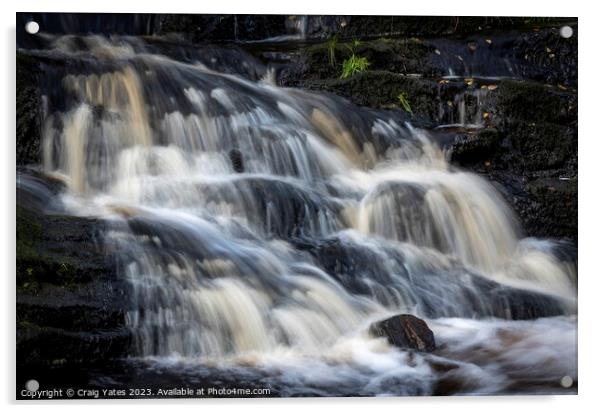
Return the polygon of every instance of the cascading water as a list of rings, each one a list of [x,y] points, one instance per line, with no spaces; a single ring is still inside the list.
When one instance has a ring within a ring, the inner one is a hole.
[[[426,131],[415,129],[392,113],[360,109],[336,97],[277,87],[264,78],[266,71],[249,58],[230,68],[215,50],[180,57],[173,50],[169,57],[139,39],[65,36],[46,38],[47,47],[29,53],[70,60],[44,98],[44,171],[64,180],[69,188],[63,199],[74,213],[104,217],[112,226],[105,242],[120,253],[120,268],[134,287],[135,309],[126,316],[135,338],[132,356],[185,365],[248,366],[283,383],[283,393],[304,394],[309,387],[330,388],[330,394],[430,394],[437,375],[431,364],[442,357],[459,362],[456,374],[480,384],[475,392],[503,391],[510,383],[508,370],[548,361],[551,374],[574,375],[574,353],[576,298],[573,268],[556,257],[552,241],[524,239],[514,215],[491,185],[478,176],[452,168]],[[371,322],[405,311],[427,319],[446,350],[439,356],[418,355],[397,350],[366,333]],[[491,362],[471,362],[465,358],[480,348],[496,353]],[[532,343],[532,360],[507,359],[524,343]],[[514,344],[505,349],[497,344],[511,330]],[[537,316],[558,316],[530,321],[502,321],[528,317],[534,310]],[[557,333],[559,343],[548,344],[537,337]]]

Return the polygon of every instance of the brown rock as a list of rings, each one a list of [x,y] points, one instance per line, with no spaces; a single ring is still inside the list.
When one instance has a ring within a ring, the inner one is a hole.
[[[370,334],[376,337],[386,337],[390,344],[402,348],[410,348],[425,352],[434,351],[436,347],[434,335],[426,323],[426,322],[412,315],[402,314],[372,324],[369,330]]]

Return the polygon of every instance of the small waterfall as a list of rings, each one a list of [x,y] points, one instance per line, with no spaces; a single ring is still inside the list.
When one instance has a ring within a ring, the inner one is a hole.
[[[484,109],[488,101],[490,92],[489,87],[495,88],[495,85],[483,85],[480,87],[468,87],[454,93],[452,98],[446,99],[440,89],[440,96],[444,97],[439,107],[439,119],[444,124],[437,127],[439,128],[454,128],[477,129],[483,128],[487,126],[487,116],[490,116]],[[475,79],[466,79],[466,81],[473,83]],[[444,82],[449,82],[448,78],[441,81]],[[478,83],[484,83],[480,78]],[[456,82],[461,79],[455,79]]]
[[[298,16],[289,16],[289,17],[286,23],[287,31],[293,35],[301,39],[305,39],[306,37],[308,20],[308,16],[304,15]]]
[[[135,309],[126,318],[136,337],[133,355],[197,359],[228,358],[298,354],[330,357],[335,365],[352,364],[345,351],[330,352],[344,341],[368,340],[364,334],[370,322],[391,313],[408,312],[424,317],[511,318],[522,312],[523,299],[544,303],[552,314],[572,314],[575,310],[574,274],[552,253],[551,242],[525,240],[513,213],[491,185],[476,175],[452,168],[426,131],[418,130],[389,113],[364,110],[336,97],[283,88],[212,68],[210,58],[184,62],[151,52],[144,46],[122,37],[115,39],[50,37],[47,52],[76,61],[54,86],[61,91],[47,94],[48,114],[44,124],[45,172],[64,179],[70,189],[64,200],[75,213],[100,216],[112,224],[106,242],[121,253],[120,267],[135,289]],[[469,121],[461,111],[459,123]]]

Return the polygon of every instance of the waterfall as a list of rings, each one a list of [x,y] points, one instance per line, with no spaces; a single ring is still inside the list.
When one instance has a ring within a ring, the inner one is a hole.
[[[126,321],[136,336],[132,356],[210,360],[240,360],[245,357],[290,360],[291,354],[312,355],[338,365],[368,365],[379,372],[383,365],[407,365],[407,360],[366,337],[369,323],[391,314],[406,312],[433,320],[450,317],[475,319],[512,318],[526,305],[542,304],[552,315],[576,313],[574,270],[555,257],[553,241],[525,239],[514,213],[489,182],[474,174],[453,168],[427,131],[414,128],[394,113],[362,109],[334,96],[278,87],[262,80],[265,71],[251,57],[225,69],[211,53],[200,53],[187,60],[159,53],[150,46],[132,38],[47,36],[48,48],[31,53],[66,57],[72,61],[45,96],[44,143],[44,170],[69,186],[63,200],[75,214],[100,216],[112,225],[105,242],[120,255],[119,268],[133,285],[135,304]],[[450,326],[434,321],[434,326],[445,333]]]

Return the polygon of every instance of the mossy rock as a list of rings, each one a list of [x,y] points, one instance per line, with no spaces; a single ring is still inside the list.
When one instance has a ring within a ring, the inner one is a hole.
[[[529,212],[523,214],[526,216],[525,225],[527,231],[531,236],[562,238],[570,238],[576,245],[578,230],[578,182],[576,178],[561,180],[557,178],[542,178],[530,182],[527,186],[529,194],[534,201]]]
[[[569,91],[563,91],[553,87],[531,82],[509,81],[501,81],[495,93],[496,98],[494,111],[506,122],[523,121],[532,123],[543,122],[566,124],[577,121],[577,98],[576,93]]]
[[[429,54],[434,52],[434,47],[427,45],[416,39],[407,39],[403,40],[382,38],[375,40],[362,42],[354,46],[352,42],[346,41],[338,41],[332,46],[329,41],[311,46],[302,51],[303,71],[297,75],[301,79],[318,79],[337,78],[341,76],[343,62],[353,54],[367,59],[370,65],[370,70],[377,71],[388,71],[401,74],[420,73],[439,76],[440,72],[429,68]],[[331,47],[334,59],[331,62]]]
[[[17,229],[16,233],[17,243],[17,287],[30,290],[41,282],[57,282],[67,287],[76,282],[77,271],[70,257],[53,257],[43,250],[44,237],[43,220],[40,215],[21,207],[17,205],[16,212]]]
[[[517,122],[511,122],[506,126],[509,140],[515,152],[515,162],[517,166],[522,166],[523,170],[529,171],[576,167],[577,147],[577,134],[573,127],[544,122],[539,123]]]
[[[368,70],[364,72],[358,73],[346,79],[334,79],[322,81],[308,82],[307,87],[330,92],[346,98],[355,104],[375,108],[397,108],[403,111],[399,99],[400,93],[404,93],[413,113],[417,118],[430,119],[436,119],[438,112],[438,106],[440,100],[436,81],[397,74],[389,72]]]

